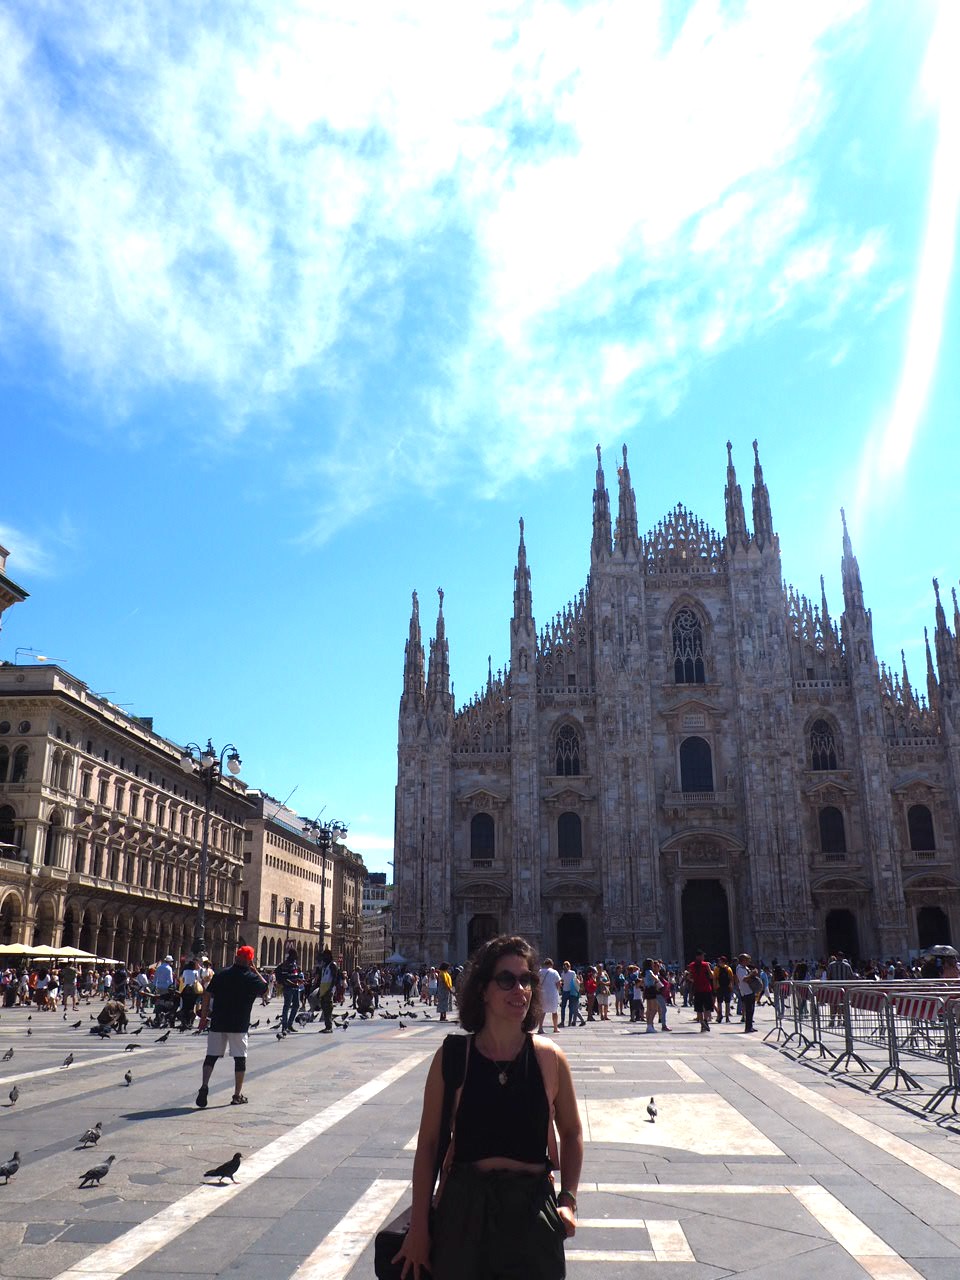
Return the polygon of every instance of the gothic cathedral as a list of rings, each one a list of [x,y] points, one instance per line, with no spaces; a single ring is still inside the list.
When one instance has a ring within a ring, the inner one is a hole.
[[[615,528],[598,446],[590,574],[585,587],[545,629],[537,631],[521,520],[508,667],[458,711],[453,704],[442,599],[426,668],[416,592],[406,647],[400,712],[395,827],[394,932],[398,951],[414,961],[463,960],[480,941],[499,932],[519,932],[556,960],[641,959],[648,954],[683,963],[702,945],[712,955],[746,950],[763,959],[819,956],[840,948],[852,957],[890,957],[960,936],[960,618],[954,591],[951,633],[936,585],[935,667],[928,640],[925,694],[878,662],[858,568],[844,520],[842,569],[843,613],[833,621],[822,586],[819,606],[783,584],[779,545],[756,444],[750,532],[728,442],[725,537],[680,505],[642,538],[624,446]]]

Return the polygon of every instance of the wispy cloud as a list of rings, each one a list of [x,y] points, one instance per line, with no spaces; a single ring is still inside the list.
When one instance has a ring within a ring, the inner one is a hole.
[[[887,500],[890,486],[903,476],[919,432],[938,363],[948,298],[953,279],[957,235],[960,228],[960,88],[952,53],[960,44],[960,8],[946,0],[941,4],[930,42],[921,85],[928,106],[936,115],[937,135],[928,194],[926,223],[913,293],[902,367],[895,398],[889,414],[875,435],[868,441],[861,469],[858,506],[876,508]]]
[[[199,387],[219,405],[223,431],[242,430],[248,413],[283,415],[285,401],[322,401],[296,471],[337,482],[337,495],[307,535],[320,542],[393,486],[435,488],[459,468],[488,490],[515,473],[553,465],[677,402],[696,364],[797,313],[833,320],[851,300],[880,292],[883,232],[831,220],[818,207],[818,172],[809,152],[831,112],[831,58],[857,26],[860,3],[691,5],[680,22],[675,6],[533,0],[520,6],[394,3],[346,11],[342,5],[241,3],[199,15],[194,5],[81,9],[65,1],[0,14],[0,167],[5,230],[0,256],[0,317],[10,333],[25,324],[52,346],[77,381],[126,406],[157,385]]]
[[[10,553],[7,565],[7,574],[24,585],[26,576],[51,577],[58,575],[75,551],[77,540],[75,528],[69,518],[64,515],[56,527],[47,527],[38,532],[31,533],[7,524],[0,523],[0,542]]]

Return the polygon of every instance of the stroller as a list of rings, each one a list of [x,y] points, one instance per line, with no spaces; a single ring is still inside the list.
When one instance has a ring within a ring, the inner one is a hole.
[[[155,1028],[171,1028],[177,1025],[177,1018],[180,1001],[180,997],[175,988],[171,987],[155,996],[152,1020],[148,1020],[148,1024]]]

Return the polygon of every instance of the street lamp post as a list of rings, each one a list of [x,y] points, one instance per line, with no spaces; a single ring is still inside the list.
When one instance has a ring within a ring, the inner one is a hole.
[[[285,950],[289,945],[292,907],[294,900],[292,897],[286,896],[284,899],[286,910],[286,931]]]
[[[193,955],[199,959],[206,951],[205,934],[206,884],[207,875],[211,800],[216,784],[221,780],[225,764],[229,773],[235,776],[240,772],[242,762],[237,749],[233,744],[226,744],[218,754],[210,738],[203,749],[195,743],[186,743],[181,758],[181,766],[188,773],[199,778],[204,790],[204,812],[201,849],[198,873],[196,925],[192,947]]]
[[[335,820],[321,823],[319,819],[303,820],[304,832],[309,831],[317,844],[321,852],[321,891],[319,931],[320,935],[320,947],[321,953],[326,946],[325,925],[326,856],[332,851],[334,845],[345,841],[348,834],[348,827],[342,822]]]

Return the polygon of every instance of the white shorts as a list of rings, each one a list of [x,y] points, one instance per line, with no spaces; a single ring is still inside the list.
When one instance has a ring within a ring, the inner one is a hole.
[[[213,1057],[221,1057],[228,1052],[232,1058],[243,1058],[247,1057],[248,1041],[248,1032],[225,1032],[209,1030],[207,1034],[207,1055]]]

